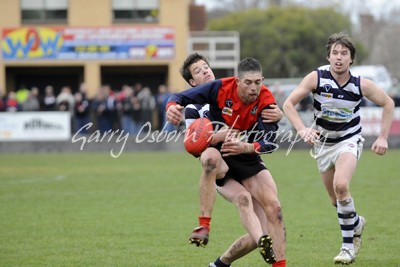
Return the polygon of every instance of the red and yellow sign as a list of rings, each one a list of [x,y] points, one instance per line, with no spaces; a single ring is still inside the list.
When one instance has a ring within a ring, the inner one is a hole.
[[[63,38],[61,32],[53,28],[39,27],[30,27],[28,28],[20,28],[13,30],[3,30],[3,40],[2,44],[3,58],[8,59],[29,58],[33,59],[38,58],[53,58],[63,45]]]
[[[11,28],[3,30],[2,53],[4,60],[57,59],[172,59],[175,55],[175,31],[173,27],[139,26],[137,27],[85,27],[81,28],[75,27],[31,27]]]

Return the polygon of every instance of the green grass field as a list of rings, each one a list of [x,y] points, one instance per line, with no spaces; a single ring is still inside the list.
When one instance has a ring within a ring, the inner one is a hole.
[[[206,249],[188,245],[187,239],[193,228],[197,226],[198,204],[198,178],[201,170],[198,160],[184,153],[124,153],[116,160],[107,153],[82,153],[68,154],[0,154],[0,266],[163,266],[206,266],[224,251],[236,238],[245,233],[235,208],[218,195],[214,211],[210,241]],[[263,156],[277,183],[287,230],[287,266],[333,266],[332,259],[338,252],[341,242],[340,232],[335,211],[331,205],[318,175],[314,161],[304,149],[285,154],[286,150]],[[390,150],[386,156],[380,157],[365,150],[353,180],[351,189],[358,212],[366,217],[368,222],[363,237],[364,245],[356,261],[356,266],[400,266],[399,204],[400,176],[400,150]],[[266,266],[258,252],[254,252],[234,263],[235,267]]]

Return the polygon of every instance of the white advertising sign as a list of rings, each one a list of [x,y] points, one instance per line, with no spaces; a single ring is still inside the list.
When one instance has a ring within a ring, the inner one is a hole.
[[[360,111],[362,130],[362,134],[366,136],[378,136],[380,132],[381,126],[381,121],[383,109],[379,107],[361,107]],[[395,108],[393,119],[392,126],[390,130],[389,135],[393,136],[400,135],[400,108]]]
[[[71,118],[69,112],[2,112],[0,115],[0,141],[63,141],[71,139]]]

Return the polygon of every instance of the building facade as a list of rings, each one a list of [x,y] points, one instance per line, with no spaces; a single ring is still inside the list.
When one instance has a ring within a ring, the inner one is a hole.
[[[173,90],[182,90],[188,86],[180,76],[179,69],[188,52],[187,41],[189,37],[189,0],[24,0],[0,0],[1,13],[0,26],[2,30],[2,54],[0,60],[0,95],[4,96],[8,91],[15,91],[22,87],[28,88],[35,86],[43,92],[45,86],[52,85],[57,92],[63,86],[70,86],[75,92],[81,83],[86,83],[89,96],[94,96],[98,87],[103,84],[109,84],[117,91],[124,84],[132,84],[139,82],[155,91],[159,84],[168,84]]]

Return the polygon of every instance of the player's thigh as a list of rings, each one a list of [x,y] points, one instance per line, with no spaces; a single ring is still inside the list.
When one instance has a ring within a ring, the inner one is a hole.
[[[356,168],[358,159],[361,157],[363,145],[363,139],[361,136],[357,135],[336,145],[335,148],[336,155],[335,164],[334,185],[339,185],[348,184],[351,180]]]
[[[237,200],[238,196],[242,195],[249,194],[249,192],[240,183],[233,179],[227,179],[224,184],[223,186],[217,186],[218,191],[221,195],[223,197],[227,200],[237,205]]]
[[[262,206],[272,201],[277,201],[277,188],[271,174],[268,170],[262,170],[255,175],[246,179],[242,181],[243,185],[250,193]]]
[[[357,160],[358,162],[357,156],[352,153],[346,152],[345,153],[341,153],[338,157],[335,164],[335,169],[334,180],[333,182],[334,186],[340,184],[349,184],[355,171],[357,164]]]

